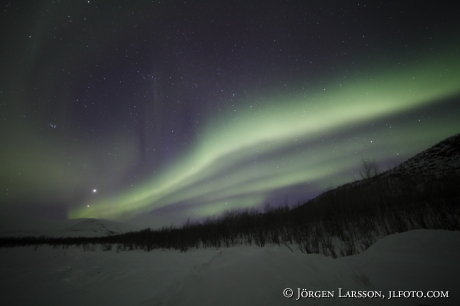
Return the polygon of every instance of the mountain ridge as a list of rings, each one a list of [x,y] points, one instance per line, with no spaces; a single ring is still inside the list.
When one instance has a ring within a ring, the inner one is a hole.
[[[438,178],[442,178],[452,172],[460,172],[460,134],[456,134],[441,141],[427,149],[415,155],[394,168],[384,172],[380,175],[384,178],[387,177],[394,177],[403,176],[409,172],[412,175],[430,175]]]
[[[414,181],[427,180],[442,180],[453,174],[460,175],[460,132],[447,138],[437,143],[432,146],[408,159],[397,166],[393,168],[378,174],[372,177],[344,184],[330,190],[324,192],[311,201],[315,202],[326,196],[329,196],[343,190],[354,188],[364,185],[391,182],[395,183],[399,180],[410,180]]]

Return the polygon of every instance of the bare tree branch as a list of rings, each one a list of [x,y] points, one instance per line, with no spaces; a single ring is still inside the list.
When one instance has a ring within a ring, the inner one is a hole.
[[[363,158],[362,157],[361,163],[362,163],[360,171],[360,174],[363,179],[366,179],[371,178],[379,174],[379,169],[378,165],[374,159],[372,160],[367,160]]]

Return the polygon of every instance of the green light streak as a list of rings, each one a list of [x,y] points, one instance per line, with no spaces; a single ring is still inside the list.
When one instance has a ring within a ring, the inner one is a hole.
[[[345,171],[356,166],[357,156],[345,152],[360,149],[343,139],[333,144],[339,148],[335,150],[329,145],[319,145],[309,150],[305,147],[319,140],[322,135],[336,133],[373,120],[379,120],[435,103],[440,99],[460,94],[458,83],[459,60],[446,55],[442,61],[425,60],[405,69],[388,69],[368,79],[357,79],[329,84],[325,88],[306,93],[301,91],[296,97],[283,100],[274,100],[267,96],[264,100],[266,105],[234,113],[225,118],[215,118],[206,125],[204,135],[192,150],[168,170],[132,191],[124,192],[114,198],[108,198],[88,202],[69,213],[69,218],[92,217],[117,218],[130,216],[180,202],[189,201],[196,203],[232,203],[233,207],[242,207],[235,202],[226,201],[230,198],[245,197],[254,200],[253,207],[264,202],[264,192],[306,182],[313,182],[328,178],[330,183],[344,183],[343,179],[334,179],[334,174]],[[199,216],[221,210],[208,204],[200,211]],[[251,167],[254,157],[261,160],[257,166]],[[395,144],[391,139],[385,139],[385,145]],[[249,101],[243,101],[242,105],[250,105]],[[249,203],[244,201],[243,207],[247,207]],[[301,148],[306,152],[296,152]]]
[[[256,203],[263,201],[263,197],[260,195],[255,195],[251,196],[246,196],[240,197],[233,199],[225,199],[213,202],[206,203],[203,205],[201,205],[197,208],[193,208],[188,211],[188,215],[195,217],[205,217],[220,214],[227,210],[232,209],[243,209],[252,207]]]

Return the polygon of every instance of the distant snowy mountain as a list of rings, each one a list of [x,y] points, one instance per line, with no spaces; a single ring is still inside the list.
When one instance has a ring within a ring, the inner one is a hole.
[[[98,237],[114,235],[141,230],[138,228],[130,224],[100,219],[92,219],[82,218],[84,219],[79,219],[51,222],[50,222],[45,225],[36,225],[25,229],[15,230],[5,230],[0,232],[0,236],[41,236],[43,235],[51,237]]]
[[[104,236],[116,235],[139,230],[137,227],[129,224],[112,221],[101,219],[76,219],[77,223],[69,227],[63,231],[68,237],[67,233],[71,234],[71,236],[83,236],[87,237]]]

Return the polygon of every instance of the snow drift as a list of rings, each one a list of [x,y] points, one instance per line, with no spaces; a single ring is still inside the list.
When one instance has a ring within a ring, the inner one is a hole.
[[[200,249],[187,252],[153,250],[152,252],[136,251],[117,253],[113,250],[105,252],[99,250],[86,252],[75,246],[65,249],[53,249],[47,246],[24,248],[10,248],[0,249],[0,279],[3,295],[2,299],[6,305],[205,305],[295,305],[299,304],[320,305],[460,305],[460,262],[457,257],[460,252],[460,232],[439,230],[415,230],[404,233],[391,235],[378,241],[362,254],[338,259],[333,259],[319,255],[308,255],[299,251],[293,246],[293,252],[285,246],[247,247],[243,246],[225,249]],[[390,290],[447,291],[449,298],[428,299],[410,298],[395,298],[388,300]],[[298,292],[303,289],[314,291],[334,291],[334,297],[322,298],[302,298],[297,302]],[[373,292],[382,292],[384,298],[365,298],[339,297],[340,289],[342,296],[350,291]],[[293,289],[292,299],[285,298],[282,291],[287,288]]]

